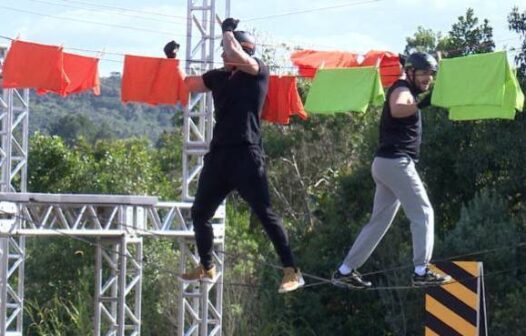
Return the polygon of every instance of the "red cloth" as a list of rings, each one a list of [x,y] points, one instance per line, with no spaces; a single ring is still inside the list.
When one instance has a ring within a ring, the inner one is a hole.
[[[52,46],[16,40],[13,40],[7,54],[3,68],[3,88],[29,88],[42,89],[54,91],[60,91],[69,84],[69,80],[64,71],[63,66],[63,56],[62,47]]]
[[[318,68],[344,68],[348,67],[359,66],[357,59],[359,54],[349,52],[329,51],[301,50],[292,53],[291,58],[292,63],[299,68],[299,72],[300,76],[308,78],[313,78]]]
[[[379,51],[373,50],[366,53],[362,62],[359,66],[376,66],[379,59],[380,61],[379,66],[381,79],[383,87],[387,87],[391,85],[400,77],[401,73],[401,66],[399,62],[399,58],[397,54],[387,51]]]
[[[188,102],[188,98],[189,94],[183,80],[183,76],[179,66],[179,60],[171,59],[125,55],[124,67],[122,79],[122,87],[121,98],[122,102],[140,102],[154,105],[161,104],[175,104],[179,102],[185,106]]]
[[[98,70],[98,65],[99,59],[90,57],[67,53],[63,53],[63,60],[64,70],[70,81],[70,83],[59,91],[40,89],[36,93],[41,94],[50,92],[54,92],[62,96],[66,96],[72,93],[76,93],[91,89],[95,95],[100,95],[100,84]]]
[[[296,76],[270,76],[268,91],[261,118],[267,121],[280,124],[288,124],[290,116],[297,115],[302,119],[307,119],[307,115],[297,89]]]

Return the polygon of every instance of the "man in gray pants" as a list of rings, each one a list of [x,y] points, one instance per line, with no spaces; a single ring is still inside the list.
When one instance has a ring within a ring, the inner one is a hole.
[[[389,228],[398,210],[401,205],[411,224],[414,270],[412,281],[414,286],[439,285],[451,280],[450,276],[443,276],[430,271],[427,266],[431,258],[434,240],[434,213],[425,189],[414,164],[418,160],[422,134],[421,109],[430,105],[431,92],[418,102],[418,95],[429,90],[430,85],[437,70],[437,62],[430,54],[417,52],[409,56],[404,65],[405,76],[395,82],[388,91],[382,113],[380,125],[380,144],[372,164],[372,176],[376,184],[373,209],[370,220],[360,233],[340,267],[332,276],[332,280],[335,285],[358,288],[371,288],[371,282],[364,280],[356,270],[365,263]]]

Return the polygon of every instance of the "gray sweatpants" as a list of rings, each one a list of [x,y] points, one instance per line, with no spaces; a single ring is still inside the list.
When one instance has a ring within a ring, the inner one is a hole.
[[[392,159],[376,157],[372,165],[372,175],[376,185],[374,200],[373,211],[369,222],[360,232],[343,263],[351,269],[356,269],[365,263],[389,228],[401,204],[411,224],[413,255],[414,266],[426,266],[431,259],[434,241],[434,213],[425,189],[416,169],[412,159],[405,157]]]

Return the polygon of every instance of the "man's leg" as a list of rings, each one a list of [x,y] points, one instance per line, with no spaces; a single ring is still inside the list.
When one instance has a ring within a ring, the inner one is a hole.
[[[239,149],[239,165],[237,165],[237,174],[232,174],[235,188],[241,196],[250,206],[262,224],[266,232],[273,244],[277,252],[284,267],[295,267],[294,259],[289,244],[287,233],[279,217],[272,211],[267,179],[265,170],[264,161],[261,150],[254,148]]]
[[[411,228],[413,248],[413,261],[416,266],[423,266],[427,265],[431,258],[433,249],[434,239],[434,212],[423,184],[412,160],[408,158],[400,158],[392,161],[391,174],[385,176],[384,181],[396,195],[400,201],[405,214],[411,222]]]
[[[224,175],[221,173],[225,168],[221,167],[222,159],[222,153],[209,153],[205,158],[204,165],[199,178],[197,190],[191,212],[197,247],[201,261],[202,266],[208,270],[213,266],[212,254],[213,244],[213,229],[210,221],[218,207],[230,191],[228,184]]]
[[[361,231],[343,262],[342,266],[349,271],[357,269],[365,263],[381,240],[389,228],[399,208],[400,204],[394,193],[382,182],[382,175],[387,173],[387,169],[385,169],[385,159],[379,158],[375,158],[372,165],[372,175],[376,185],[372,214],[368,223]]]
[[[303,286],[305,282],[300,271],[295,266],[294,260],[288,239],[286,231],[281,221],[271,208],[267,179],[262,151],[257,148],[247,148],[239,151],[239,164],[236,168],[237,173],[233,181],[236,188],[240,194],[248,203],[261,222],[267,234],[271,240],[280,258],[283,268],[284,275],[278,290],[279,293],[285,293],[293,291]]]
[[[442,275],[431,271],[427,267],[432,255],[434,240],[434,212],[423,184],[416,170],[414,162],[407,158],[401,158],[392,170],[393,174],[389,176],[390,180],[388,182],[400,201],[406,215],[409,219],[411,223],[411,228],[413,248],[413,260],[415,267],[415,271],[412,279],[414,286],[420,286],[441,285],[451,281],[451,277],[447,275]]]

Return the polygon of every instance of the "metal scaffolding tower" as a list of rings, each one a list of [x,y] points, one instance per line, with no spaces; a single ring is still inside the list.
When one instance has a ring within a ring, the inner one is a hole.
[[[217,271],[217,277],[211,282],[201,282],[197,284],[183,283],[180,290],[178,332],[179,336],[196,335],[202,336],[209,335],[220,335],[222,326],[223,276],[224,254],[214,254]],[[230,0],[225,0],[223,13],[218,12],[218,2],[214,0],[188,0],[187,12],[186,75],[200,75],[214,67],[216,40],[220,35],[216,36],[216,27],[220,33],[219,25],[222,19],[230,16]],[[203,158],[207,151],[212,137],[213,127],[213,103],[211,93],[202,93],[191,96],[189,107],[185,110],[184,123],[183,180],[183,201],[190,203],[196,190],[197,178],[203,166]],[[199,257],[195,249],[193,236],[189,239],[180,239],[181,256],[180,267],[180,273],[184,273],[189,263],[194,267],[199,266]],[[217,212],[213,224],[215,236],[214,244],[217,251],[224,251],[224,229],[225,219],[224,206]]]
[[[28,130],[29,100],[29,90],[3,89],[1,67],[0,68],[0,121],[1,125],[0,136],[1,141],[0,152],[0,192],[25,192],[27,187]],[[22,330],[24,279],[25,237],[0,237],[0,331],[4,335],[22,335]],[[0,46],[0,64],[3,63],[7,48]]]
[[[24,265],[26,237],[61,236],[96,238],[96,267],[94,335],[122,336],[126,335],[135,336],[141,333],[141,298],[143,259],[143,237],[166,237],[178,240],[181,251],[180,272],[185,272],[188,264],[198,265],[199,259],[195,248],[190,211],[198,177],[212,136],[213,122],[212,98],[210,93],[193,95],[184,114],[183,186],[182,202],[158,202],[157,198],[140,196],[48,194],[27,193],[29,90],[3,89],[0,76],[0,118],[1,124],[0,175],[0,335],[21,336],[24,298]],[[215,254],[218,275],[214,281],[194,284],[181,283],[178,322],[178,335],[190,336],[221,335],[224,254]],[[186,74],[199,75],[214,67],[216,36],[215,30],[222,18],[229,17],[230,1],[225,0],[224,13],[218,13],[215,0],[188,0],[188,15],[186,57]],[[219,252],[224,250],[225,208],[222,204],[213,218],[214,244]],[[4,58],[7,48],[0,48],[0,62]]]

